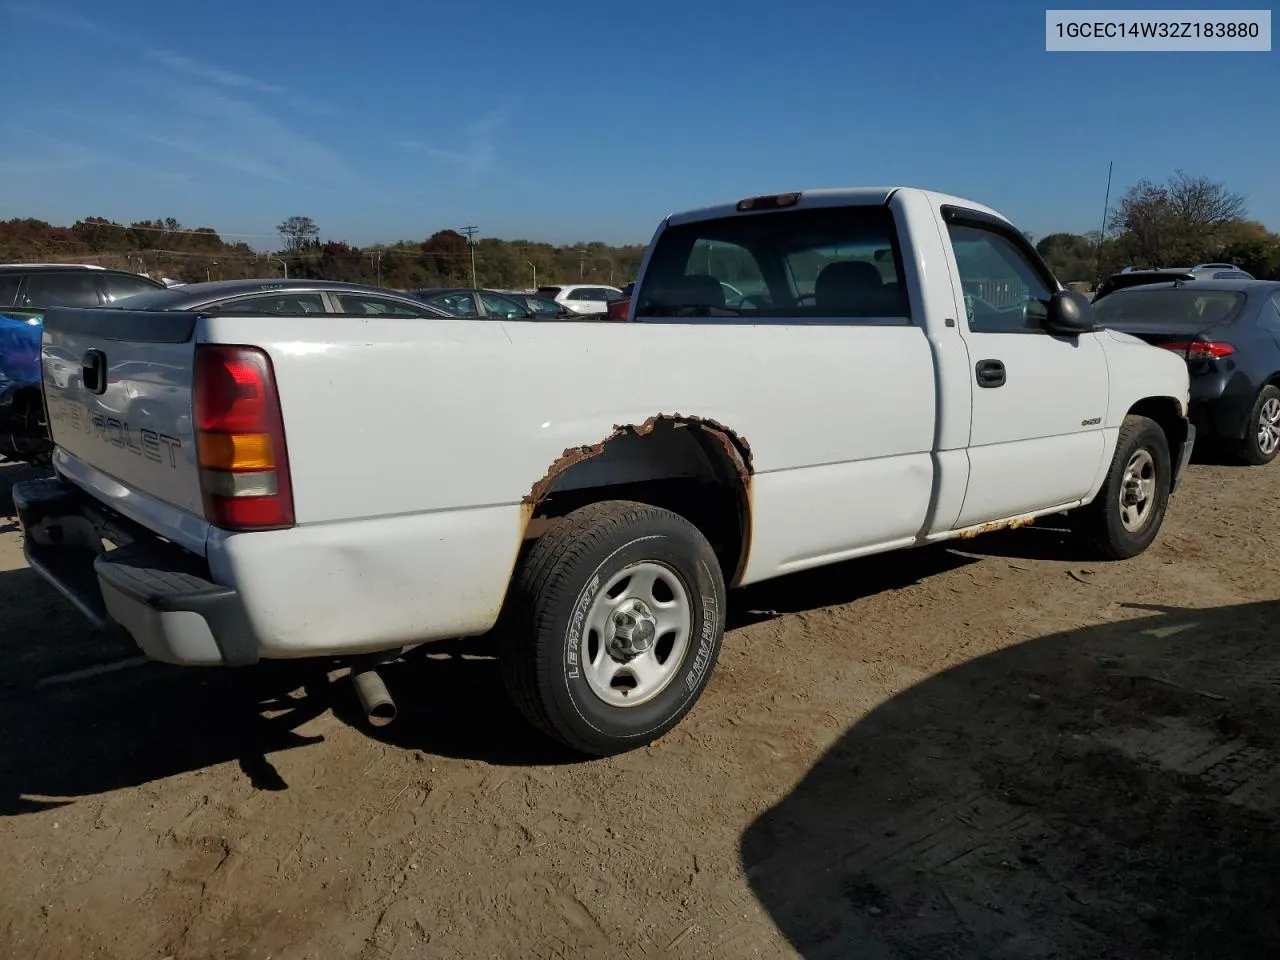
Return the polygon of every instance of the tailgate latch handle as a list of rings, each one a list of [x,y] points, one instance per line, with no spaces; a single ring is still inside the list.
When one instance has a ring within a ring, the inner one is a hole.
[[[100,395],[104,393],[107,385],[107,367],[105,354],[101,350],[95,349],[89,349],[82,359],[82,381],[86,390],[91,393]]]

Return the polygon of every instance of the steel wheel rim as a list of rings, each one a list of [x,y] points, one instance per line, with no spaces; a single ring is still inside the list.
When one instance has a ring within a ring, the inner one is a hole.
[[[1136,533],[1145,527],[1154,511],[1156,486],[1156,469],[1155,460],[1146,448],[1134,452],[1124,470],[1118,499],[1121,523],[1128,532]]]
[[[1271,397],[1263,404],[1259,416],[1257,441],[1260,451],[1265,455],[1270,455],[1280,448],[1280,398]]]
[[[675,678],[692,639],[693,609],[690,594],[678,574],[665,564],[653,560],[631,564],[614,574],[597,594],[585,617],[577,656],[589,688],[598,699],[613,707],[632,708],[648,702],[665,690]]]

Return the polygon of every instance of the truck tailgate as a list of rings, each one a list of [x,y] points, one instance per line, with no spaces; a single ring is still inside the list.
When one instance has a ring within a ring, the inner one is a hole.
[[[45,314],[41,356],[45,396],[52,439],[60,449],[128,488],[199,517],[204,512],[193,426],[192,391],[196,315],[182,312],[137,312],[107,308],[51,308]]]

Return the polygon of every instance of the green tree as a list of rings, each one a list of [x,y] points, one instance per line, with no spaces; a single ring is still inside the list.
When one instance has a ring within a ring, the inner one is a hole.
[[[312,218],[304,216],[291,216],[277,226],[277,230],[281,235],[289,252],[298,253],[309,247],[318,245],[319,227]]]

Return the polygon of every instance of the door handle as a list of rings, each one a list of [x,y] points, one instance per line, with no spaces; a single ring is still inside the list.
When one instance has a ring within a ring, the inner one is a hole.
[[[89,349],[82,359],[81,373],[83,386],[91,393],[99,395],[105,392],[107,381],[106,360],[105,355],[100,349]]]
[[[1002,386],[1006,381],[1005,367],[1001,361],[988,359],[980,361],[976,364],[976,377],[979,386],[985,388],[993,388]]]

